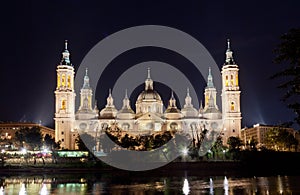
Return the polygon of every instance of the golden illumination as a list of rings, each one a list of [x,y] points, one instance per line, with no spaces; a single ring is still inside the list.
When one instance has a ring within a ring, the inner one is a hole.
[[[62,100],[61,109],[64,110],[66,109],[66,100]]]
[[[206,95],[205,100],[205,105],[207,106],[209,102],[209,97],[210,96]]]
[[[61,81],[63,87],[64,85],[65,87],[65,74],[62,74],[62,83]]]
[[[240,85],[238,83],[238,75],[236,75],[236,86]]]
[[[235,103],[233,102],[231,102],[231,111],[234,111],[235,109]]]
[[[70,88],[71,88],[71,78],[69,74],[68,76],[67,83],[67,87]]]
[[[92,104],[91,101],[92,103],[91,97],[90,95],[88,98],[88,102],[89,108]]]
[[[232,76],[231,74],[231,80],[230,81],[232,87],[234,84],[233,74]]]
[[[58,75],[57,78],[57,87],[58,89],[61,85],[60,75]]]
[[[228,80],[228,76],[226,74],[225,85],[227,88],[229,84]]]

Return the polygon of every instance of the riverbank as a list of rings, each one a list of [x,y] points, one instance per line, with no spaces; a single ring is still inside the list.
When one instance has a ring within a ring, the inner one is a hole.
[[[299,167],[300,163],[300,153],[292,153],[284,152],[286,153],[272,152],[250,152],[246,153],[240,153],[239,160],[233,161],[226,160],[222,161],[204,160],[200,161],[178,162],[174,161],[162,167],[156,169],[145,171],[127,171],[118,169],[108,165],[100,161],[90,161],[86,162],[69,164],[70,163],[53,164],[49,163],[35,166],[23,164],[23,165],[14,166],[6,165],[0,168],[1,175],[12,174],[18,174],[22,173],[27,174],[49,174],[72,173],[96,173],[103,174],[108,173],[116,175],[132,175],[137,174],[147,176],[147,175],[168,176],[173,176],[182,175],[183,172],[188,175],[193,176],[206,176],[229,175],[251,175],[255,176],[276,175],[300,175],[300,171]]]

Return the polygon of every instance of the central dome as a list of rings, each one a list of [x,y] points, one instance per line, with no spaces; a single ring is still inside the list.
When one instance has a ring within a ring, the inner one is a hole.
[[[145,90],[141,92],[137,99],[136,104],[136,113],[139,115],[149,112],[155,113],[162,114],[163,104],[162,105],[162,100],[159,94],[154,90],[153,85],[153,81],[150,76],[150,70],[148,67],[148,76],[146,80],[145,81]]]
[[[159,94],[154,90],[145,90],[138,96],[137,100],[138,102],[143,101],[155,101],[160,100],[160,101],[162,100]]]

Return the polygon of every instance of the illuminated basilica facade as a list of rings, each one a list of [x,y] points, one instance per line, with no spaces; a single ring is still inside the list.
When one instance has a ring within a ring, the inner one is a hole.
[[[214,132],[220,132],[223,137],[223,143],[227,142],[228,137],[233,136],[240,137],[241,123],[240,98],[240,94],[238,73],[239,69],[233,58],[233,54],[228,40],[228,46],[226,52],[226,60],[222,67],[222,92],[221,96],[222,102],[222,112],[216,102],[217,92],[213,82],[213,76],[210,69],[207,80],[207,85],[204,91],[204,105],[200,104],[200,108],[195,108],[192,103],[192,99],[187,88],[185,103],[181,109],[177,108],[175,99],[172,92],[165,110],[160,94],[156,90],[151,75],[150,69],[148,68],[145,80],[145,87],[138,97],[135,103],[136,109],[135,111],[131,108],[129,99],[126,91],[124,96],[122,108],[118,110],[115,106],[111,91],[109,93],[105,107],[98,110],[96,103],[92,102],[93,90],[90,86],[89,82],[88,69],[86,72],[80,92],[80,104],[78,110],[76,110],[75,100],[76,94],[74,88],[74,68],[70,60],[70,54],[67,47],[67,41],[65,44],[65,48],[62,54],[62,59],[56,70],[57,72],[57,84],[55,92],[55,137],[56,141],[61,141],[61,147],[64,149],[75,149],[75,143],[78,133],[87,133],[95,137],[100,136],[107,127],[116,126],[131,134],[149,134],[160,131],[177,130],[194,137],[194,133],[204,129],[208,129],[208,135]],[[100,149],[97,145],[96,150]]]

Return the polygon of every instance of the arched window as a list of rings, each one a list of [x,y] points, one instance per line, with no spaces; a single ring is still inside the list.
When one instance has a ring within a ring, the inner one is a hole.
[[[230,108],[231,106],[230,110],[233,111],[235,110],[235,103],[233,102],[231,102]]]
[[[238,75],[236,73],[236,86],[240,85],[237,83],[239,83],[238,79]]]
[[[66,109],[66,100],[63,99],[61,103],[61,109],[64,110]]]
[[[231,78],[230,83],[232,87],[234,84],[234,80],[233,75],[231,75]]]
[[[130,126],[129,123],[123,123],[122,125],[122,129],[125,130],[129,130]]]
[[[106,123],[102,123],[101,126],[102,130],[105,130],[110,126]]]
[[[67,87],[70,88],[71,88],[71,77],[72,76],[68,75],[67,83]]]
[[[206,95],[205,100],[205,107],[208,106],[209,102],[209,95]]]
[[[228,75],[226,75],[225,80],[225,85],[227,88],[229,84],[228,81]]]
[[[62,82],[61,80],[62,86],[65,86],[66,85],[65,80],[65,74],[62,74]]]
[[[173,121],[170,125],[170,129],[173,130],[178,130],[178,124],[174,122]]]
[[[60,75],[58,75],[57,78],[57,87],[58,89],[61,85]]]

